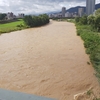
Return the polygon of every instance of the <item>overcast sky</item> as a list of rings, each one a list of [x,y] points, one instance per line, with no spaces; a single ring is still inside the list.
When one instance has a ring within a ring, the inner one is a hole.
[[[60,11],[62,7],[66,7],[66,9],[70,8],[71,7],[80,6],[84,6],[86,5],[85,1],[86,3],[86,0],[0,0],[0,13],[3,12],[13,12],[15,14],[21,13],[30,14],[36,14],[49,12],[56,11]],[[100,3],[100,0],[96,0],[96,3]]]

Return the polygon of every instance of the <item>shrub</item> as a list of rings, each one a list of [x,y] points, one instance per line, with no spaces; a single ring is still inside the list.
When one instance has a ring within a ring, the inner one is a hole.
[[[76,17],[75,20],[76,24],[77,23],[80,21],[80,17]]]
[[[24,25],[23,24],[19,24],[19,25],[16,26],[20,28],[24,27]]]
[[[87,23],[87,16],[82,16],[84,17],[81,17],[79,22],[84,25],[88,24]]]
[[[95,13],[96,16],[100,15],[100,7]]]
[[[89,25],[94,26],[95,20],[95,16],[91,15],[89,16],[88,16],[87,20]]]
[[[84,45],[86,49],[86,53],[90,55],[90,59],[97,73],[96,74],[97,78],[98,76],[99,83],[100,81],[100,34],[96,33],[98,32],[91,31],[91,26],[89,25],[82,25],[76,24],[77,30],[78,33],[76,34],[79,34],[84,41]]]
[[[4,20],[7,15],[5,14],[0,14],[0,20]]]
[[[49,24],[49,18],[46,14],[42,14],[44,15],[34,16],[33,17],[29,15],[30,16],[25,16],[24,20],[25,24],[31,27],[35,27],[47,24],[48,22]]]
[[[25,24],[31,27],[35,26],[33,24],[33,20],[32,16],[28,15],[30,16],[25,16],[23,20],[24,20]]]
[[[100,32],[100,15],[97,15],[95,18],[95,20],[94,25],[98,32],[99,30]]]

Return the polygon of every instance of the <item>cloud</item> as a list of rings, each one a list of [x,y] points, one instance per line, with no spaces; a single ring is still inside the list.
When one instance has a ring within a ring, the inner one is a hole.
[[[86,0],[0,0],[0,12],[14,12],[16,14],[21,13],[30,14],[34,14],[43,13],[55,11],[60,11],[63,6],[66,7],[67,10],[68,8],[80,5],[85,6],[85,4]],[[99,0],[96,1],[99,2]]]

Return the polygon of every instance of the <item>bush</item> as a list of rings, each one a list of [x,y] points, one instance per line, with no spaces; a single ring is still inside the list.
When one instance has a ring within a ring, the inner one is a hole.
[[[24,20],[25,24],[31,27],[33,27],[34,26],[33,21],[33,20],[32,16],[28,15],[30,16],[25,16],[23,20]]]
[[[95,20],[94,25],[98,32],[99,30],[100,32],[100,15],[99,15],[95,17]]]
[[[20,28],[24,27],[24,25],[23,24],[19,24],[19,25],[16,26]]]
[[[7,15],[5,14],[0,14],[0,20],[4,20]]]
[[[42,14],[44,15],[34,16],[33,17],[29,15],[30,16],[25,16],[24,19],[25,24],[31,27],[35,27],[47,24],[48,22],[49,24],[49,18],[46,14]]]
[[[80,23],[84,25],[88,24],[87,23],[87,16],[82,16],[84,17],[80,18]]]
[[[81,36],[81,37],[84,41],[84,45],[86,49],[86,53],[90,55],[90,59],[97,73],[96,72],[96,77],[97,75],[99,82],[100,80],[100,34],[99,34],[96,32],[91,31],[91,26],[87,25],[84,25],[76,24],[77,30],[77,34]]]
[[[100,7],[95,13],[96,16],[100,15]]]
[[[80,20],[77,19],[76,22],[77,31],[77,35],[80,35],[81,37],[84,41],[84,45],[86,49],[86,53],[90,55],[90,59],[97,73],[96,74],[97,78],[98,76],[99,83],[100,81],[100,34],[96,31],[100,31],[100,9],[96,11],[95,16],[91,15],[87,17],[88,16],[84,16],[80,18]]]
[[[89,25],[90,25],[94,26],[95,20],[95,16],[91,15],[89,16],[88,16],[87,20]]]
[[[80,21],[80,17],[76,17],[75,20],[76,24],[77,23]]]

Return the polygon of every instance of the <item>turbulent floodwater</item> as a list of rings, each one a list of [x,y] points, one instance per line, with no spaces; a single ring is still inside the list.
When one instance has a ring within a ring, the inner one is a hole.
[[[76,36],[76,30],[74,24],[65,22],[58,22],[50,21],[52,22],[48,25],[38,28],[33,28],[15,32],[4,34],[0,36],[0,87],[12,90],[24,92],[48,97],[56,98],[60,100],[72,100],[73,96],[74,95],[81,92],[85,91],[91,87],[93,87],[96,94],[100,90],[98,82],[94,74],[93,66],[86,63],[89,62],[89,57],[85,53],[85,51],[82,40],[81,41],[80,37]]]

